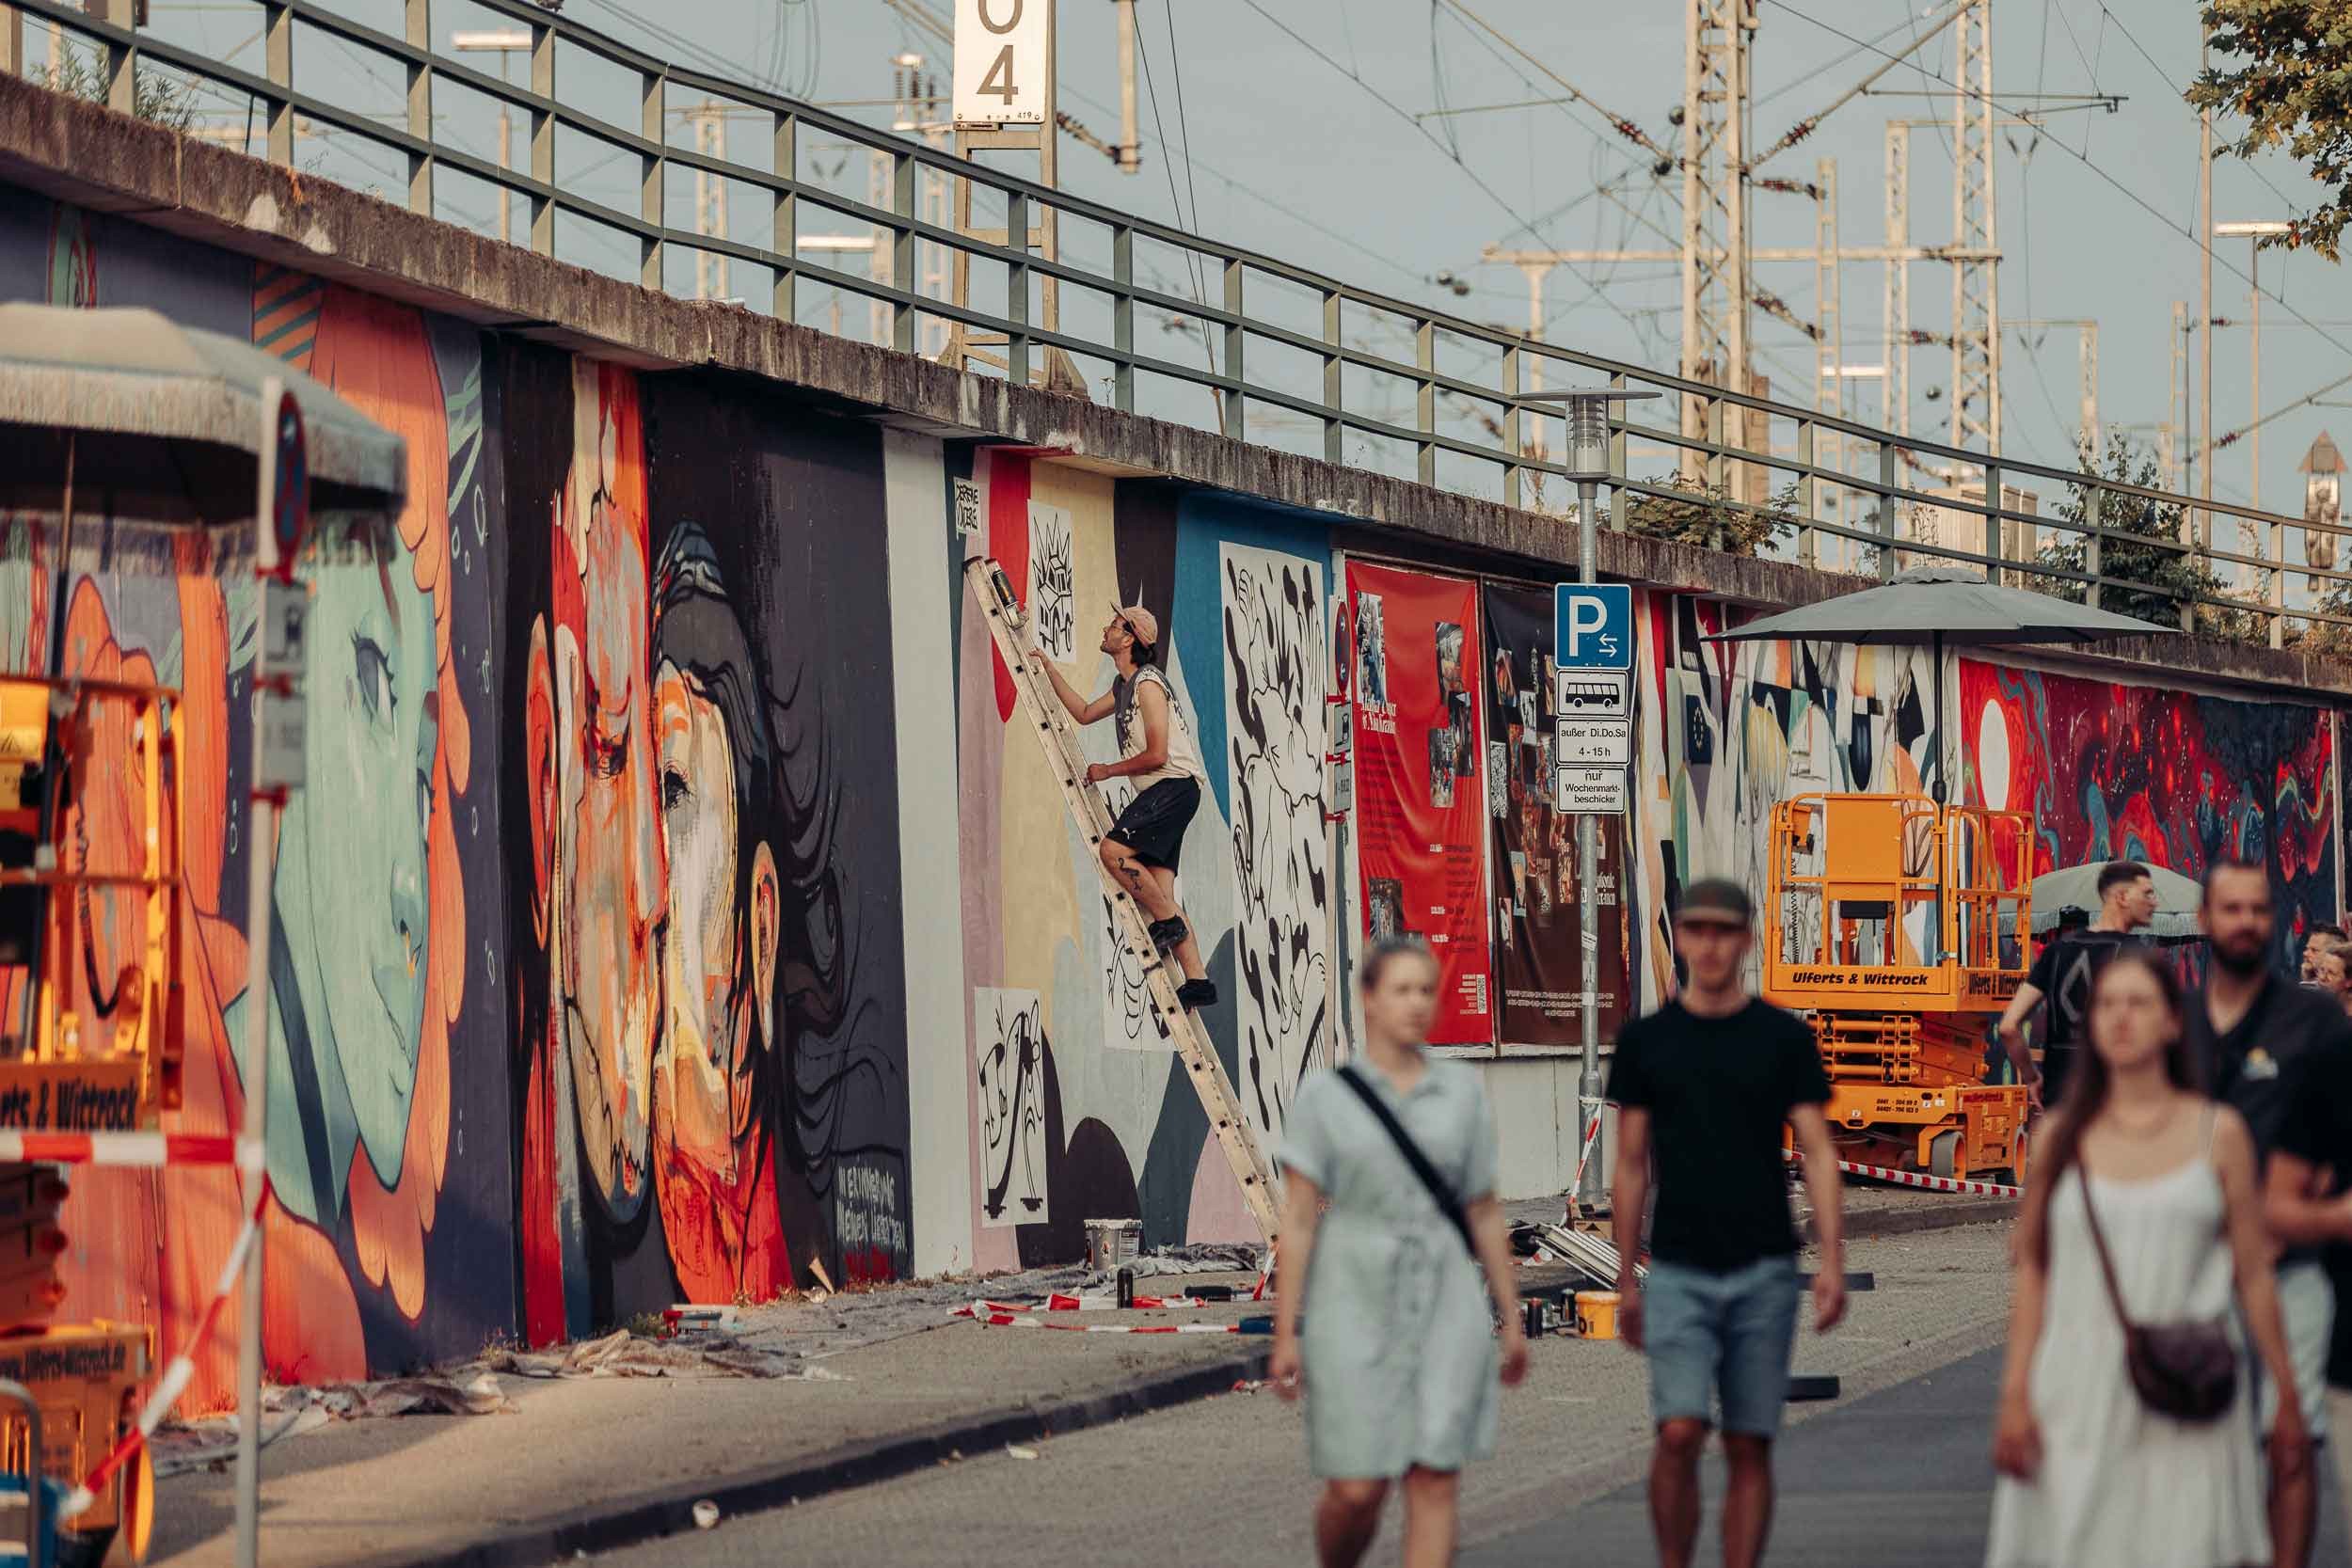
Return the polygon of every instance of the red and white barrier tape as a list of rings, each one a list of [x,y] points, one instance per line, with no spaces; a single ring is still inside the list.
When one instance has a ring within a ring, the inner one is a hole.
[[[1054,1323],[1033,1313],[1003,1310],[991,1304],[981,1303],[973,1307],[958,1308],[953,1315],[968,1317],[985,1325],[1041,1329],[1089,1334],[1132,1334],[1153,1335],[1200,1334],[1238,1334],[1243,1332],[1241,1324],[1203,1323],[1200,1323],[1153,1324]]]
[[[1841,1160],[1836,1163],[1836,1168],[1842,1172],[1926,1190],[1964,1195],[1995,1197],[2023,1197],[2024,1187],[1993,1182],[1933,1176]],[[1801,1162],[1801,1156],[1791,1150],[1786,1157],[1792,1162]]]
[[[209,1342],[222,1308],[240,1284],[246,1257],[255,1243],[269,1189],[265,1180],[259,1184],[255,1202],[220,1271],[213,1292],[185,1348],[167,1365],[142,1409],[135,1430],[125,1434],[60,1506],[60,1519],[74,1519],[92,1506],[97,1495],[149,1440],[194,1376],[193,1350]],[[260,1411],[241,1412],[241,1419],[259,1420]]]
[[[78,1133],[45,1132],[0,1132],[0,1164],[28,1163],[156,1168],[167,1165],[235,1165],[252,1173],[263,1169],[262,1143],[224,1134],[167,1133],[158,1132]]]
[[[1563,1222],[1573,1218],[1575,1207],[1583,1187],[1582,1173],[1594,1148],[1601,1124],[1604,1101],[1596,1101],[1583,1128],[1571,1181],[1566,1190],[1567,1212]]]

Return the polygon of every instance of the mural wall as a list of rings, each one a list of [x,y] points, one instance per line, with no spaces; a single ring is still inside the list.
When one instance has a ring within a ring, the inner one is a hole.
[[[183,752],[165,782],[185,822],[192,1006],[181,1130],[224,1132],[265,1081],[270,1132],[266,1347],[274,1376],[343,1380],[469,1354],[497,1335],[551,1341],[680,1300],[760,1301],[791,1287],[993,1268],[1077,1257],[1088,1218],[1139,1216],[1150,1244],[1255,1236],[1207,1121],[1114,933],[1092,851],[1072,822],[961,578],[966,560],[994,555],[1033,609],[1048,657],[1089,696],[1111,681],[1101,636],[1115,605],[1143,604],[1162,626],[1161,661],[1210,776],[1182,848],[1178,891],[1220,999],[1201,1014],[1255,1132],[1276,1145],[1300,1080],[1341,1048],[1346,963],[1388,880],[1326,819],[1331,699],[1382,707],[1408,653],[1428,685],[1392,767],[1425,814],[1451,813],[1465,904],[1463,966],[1503,981],[1467,1039],[1535,1050],[1494,1067],[1517,1191],[1557,1190],[1575,1146],[1571,1036],[1565,829],[1540,808],[1542,703],[1542,600],[1443,578],[1459,610],[1404,615],[1406,569],[1336,558],[1330,518],[1078,470],[1042,453],[936,441],[810,410],[773,387],[603,365],[0,187],[0,298],[152,307],[177,322],[243,337],[321,380],[408,441],[409,496],[397,517],[324,517],[299,572],[313,593],[308,783],[277,832],[267,996],[246,994],[245,791],[255,610],[241,546],[180,540],[85,495],[72,561],[61,563],[56,516],[0,513],[0,665],[157,680],[182,690]],[[1674,985],[1665,913],[1691,878],[1728,874],[1761,895],[1771,807],[1799,790],[1917,790],[1931,752],[1924,651],[1704,641],[1728,612],[1703,598],[1641,594],[1635,810],[1604,851],[1618,900],[1603,949],[1618,1006],[1654,1007]],[[2264,860],[2288,912],[2280,943],[2337,911],[2336,768],[2328,713],[1954,661],[1954,754],[1963,799],[2035,807],[2044,866],[2130,853],[2194,874],[2225,846]],[[155,1323],[167,1355],[183,1347],[240,1218],[237,1184],[223,1171],[82,1172],[67,1213],[69,1311]],[[104,721],[66,825],[86,865],[128,864],[145,786],[128,718]],[[89,1019],[113,1012],[136,911],[97,892],[82,913],[97,956],[71,1000]],[[218,1404],[233,1369],[234,1307],[198,1355],[197,1406]],[[1333,612],[1352,574],[1354,617],[1335,668]],[[268,1012],[262,1059],[241,1049],[255,1006]],[[1108,721],[1085,733],[1089,761],[1118,754]]]
[[[148,305],[184,324],[247,337],[406,438],[410,494],[399,517],[322,517],[298,571],[312,592],[308,777],[277,831],[268,1027],[267,1358],[277,1377],[347,1379],[468,1354],[499,1335],[547,1340],[681,1300],[761,1300],[799,1282],[897,1277],[909,1270],[906,1072],[895,817],[843,786],[892,768],[889,645],[859,633],[886,620],[877,435],[678,377],[649,388],[631,373],[499,340],[336,284],[225,256],[14,192],[0,192],[0,295],[79,306]],[[198,938],[181,1131],[227,1132],[240,1121],[248,1075],[244,818],[254,610],[246,559],[105,512],[84,495],[66,596],[62,668],[179,686],[184,751],[169,779],[185,824],[186,897]],[[69,1311],[158,1323],[168,1354],[192,1329],[240,1215],[226,1172],[81,1172],[67,1214]],[[0,663],[37,671],[49,657],[56,517],[0,517]],[[132,862],[139,777],[127,717],[106,728],[68,828],[93,868]],[[135,911],[94,891],[88,918],[101,956],[75,1003],[101,1019],[117,1004],[105,954],[135,950]],[[198,1404],[217,1403],[233,1370],[234,1306],[199,1355]]]
[[[1327,687],[1327,538],[1311,518],[1142,483],[1120,484],[1003,451],[965,453],[951,475],[942,525],[954,528],[956,486],[976,499],[974,532],[958,539],[957,560],[994,555],[1041,614],[1032,623],[1067,681],[1089,697],[1107,689],[1115,670],[1100,644],[1114,605],[1143,604],[1162,626],[1161,660],[1207,767],[1210,782],[1183,845],[1177,890],[1220,1000],[1202,1013],[1252,1126],[1272,1140],[1304,1072],[1329,1058],[1335,1022],[1337,889],[1325,811],[1322,756]],[[1076,1254],[1086,1218],[1141,1217],[1152,1240],[1240,1239],[1255,1233],[1182,1066],[1150,1013],[1141,974],[1120,951],[1092,851],[1071,820],[1040,749],[1011,716],[1014,689],[960,583],[958,771],[969,1011],[974,1255],[983,1268]],[[1083,732],[1088,761],[1116,760],[1118,743],[1108,720]],[[1115,780],[1106,788],[1115,810],[1129,795]]]
[[[2268,868],[2278,914],[2277,960],[2291,968],[2311,926],[2338,920],[2337,777],[2331,718],[2325,709],[2280,702],[2249,702],[2013,669],[1967,658],[1959,660],[1957,719],[1968,800],[2035,813],[2035,872],[2114,858],[2135,859],[2198,878],[2217,855],[2238,855]]]

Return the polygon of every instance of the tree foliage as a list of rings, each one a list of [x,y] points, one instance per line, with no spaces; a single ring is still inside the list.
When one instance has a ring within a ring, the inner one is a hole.
[[[1761,508],[1738,504],[1727,487],[1709,483],[1696,476],[1677,473],[1657,483],[1676,493],[1671,497],[1628,492],[1622,503],[1623,526],[1629,532],[1751,558],[1795,531],[1797,487],[1792,483],[1777,493]]]
[[[2238,134],[2220,150],[2244,159],[2280,149],[2302,164],[2326,191],[2315,212],[2294,218],[2291,232],[2268,243],[2309,246],[2331,261],[2338,260],[2344,229],[2352,220],[2352,0],[2208,0],[2201,11],[2217,63],[2203,71],[2185,94],[2190,104],[2233,119]]]
[[[187,85],[142,67],[134,75],[134,116],[183,134],[192,127],[196,115],[195,94]],[[69,45],[59,48],[47,83],[54,90],[103,103],[108,99],[106,74],[95,55]]]
[[[2150,489],[2163,488],[2154,456],[2117,432],[2097,460],[2083,458],[2084,481],[2072,483],[2051,516],[2067,525],[2094,524],[2103,528],[2097,574],[2103,580],[2099,608],[2169,627],[2180,626],[2182,600],[2191,595],[2224,596],[2225,584],[2183,539],[2189,521],[2180,501],[2157,502],[2107,493],[2090,481],[2101,480]],[[2062,531],[2038,551],[2038,563],[2055,570],[2090,575],[2090,536]],[[2241,640],[2257,635],[2257,615],[2200,604],[2195,610],[2197,631]],[[2088,583],[2068,578],[2038,577],[2030,584],[2041,592],[2077,603],[2086,602]]]

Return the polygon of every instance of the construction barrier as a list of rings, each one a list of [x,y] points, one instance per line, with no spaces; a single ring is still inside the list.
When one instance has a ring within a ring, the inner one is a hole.
[[[1838,1160],[1836,1166],[1841,1172],[1925,1190],[1963,1195],[2002,1198],[2021,1198],[2026,1191],[2023,1187],[1993,1182],[1931,1176],[1894,1168]],[[1802,1155],[1790,1150],[1785,1157],[1793,1163],[1801,1163]]]
[[[60,1519],[71,1520],[90,1509],[97,1495],[143,1447],[194,1377],[194,1351],[210,1340],[223,1306],[239,1285],[246,1257],[257,1238],[269,1190],[265,1179],[258,1187],[255,1201],[215,1280],[215,1289],[185,1348],[167,1365],[141,1411],[138,1421],[64,1501],[59,1510]],[[240,1419],[258,1419],[259,1412],[240,1411]]]
[[[1056,1323],[1031,1312],[1002,1310],[993,1304],[979,1303],[951,1310],[950,1317],[967,1318],[985,1325],[1041,1329],[1088,1334],[1173,1335],[1181,1334],[1260,1335],[1272,1333],[1271,1318],[1261,1316],[1228,1324],[1192,1323],[1188,1323],[1143,1324]]]
[[[262,1142],[227,1135],[169,1133],[155,1132],[80,1133],[32,1132],[0,1132],[0,1164],[93,1164],[105,1166],[156,1168],[167,1165],[234,1165],[250,1173],[263,1169]]]

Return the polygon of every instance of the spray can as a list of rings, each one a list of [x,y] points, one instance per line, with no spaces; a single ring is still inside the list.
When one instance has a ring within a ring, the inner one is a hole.
[[[1120,1309],[1134,1307],[1135,1290],[1134,1271],[1128,1268],[1120,1268],[1117,1275],[1117,1301]]]

